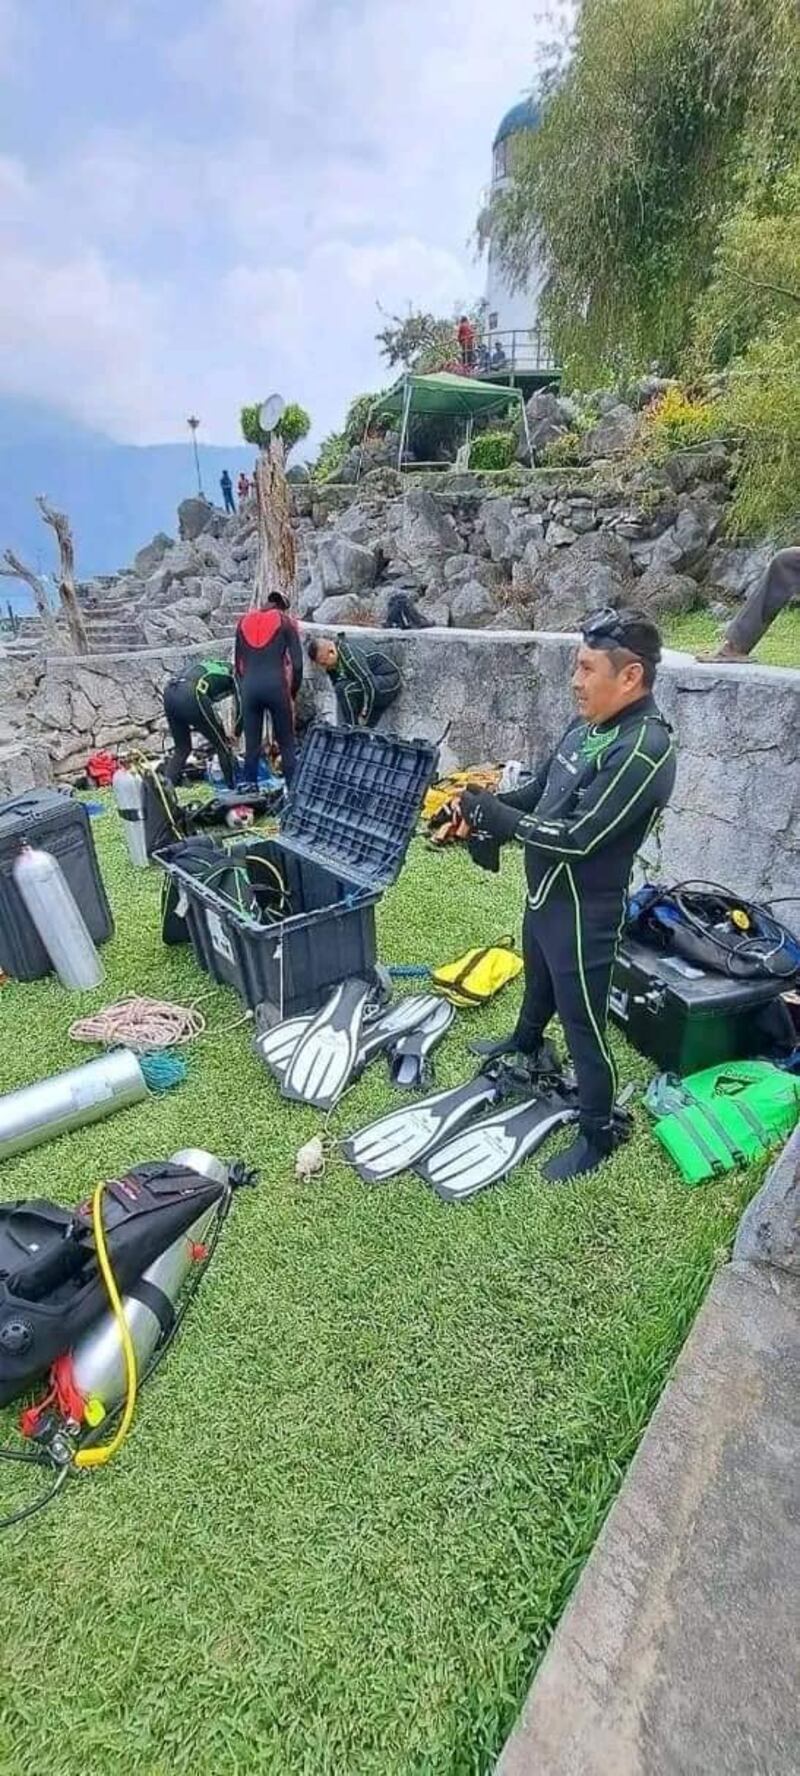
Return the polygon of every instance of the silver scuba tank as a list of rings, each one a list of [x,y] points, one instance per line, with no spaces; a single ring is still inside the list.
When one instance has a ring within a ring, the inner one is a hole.
[[[97,951],[75,900],[57,861],[49,852],[25,845],[13,865],[13,878],[28,913],[63,985],[72,990],[86,990],[100,985],[104,972]]]
[[[0,1097],[0,1160],[109,1115],[115,1111],[143,1100],[148,1091],[138,1058],[130,1049],[120,1049]]]
[[[132,864],[136,867],[147,867],[149,862],[145,842],[144,795],[142,780],[138,774],[125,767],[121,767],[113,774],[112,789],[122,823],[126,843]]]
[[[88,1422],[100,1422],[99,1407],[107,1412],[122,1401],[126,1391],[126,1375],[119,1328],[110,1310],[79,1340],[72,1353],[72,1376],[75,1387],[89,1405]],[[219,1204],[207,1209],[146,1269],[141,1280],[159,1292],[174,1308],[196,1257],[194,1247],[203,1245],[213,1228],[219,1213]],[[163,1325],[152,1305],[127,1294],[123,1299],[123,1310],[131,1335],[140,1376],[162,1336]],[[198,1149],[186,1149],[170,1156],[170,1163],[181,1165],[225,1187],[229,1176],[227,1166],[213,1155]]]

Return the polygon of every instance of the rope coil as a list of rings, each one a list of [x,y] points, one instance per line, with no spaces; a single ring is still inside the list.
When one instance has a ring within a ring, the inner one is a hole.
[[[69,1035],[76,1042],[95,1043],[108,1047],[125,1046],[137,1053],[150,1053],[187,1044],[206,1032],[206,1020],[196,1006],[184,1007],[163,1001],[132,995],[89,1016],[77,1020],[70,1026]]]

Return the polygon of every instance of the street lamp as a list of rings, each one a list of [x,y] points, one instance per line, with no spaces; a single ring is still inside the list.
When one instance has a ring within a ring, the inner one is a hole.
[[[187,420],[187,424],[191,430],[199,498],[205,498],[202,484],[200,464],[197,441],[197,432],[200,422],[199,418],[195,416],[190,416]]]

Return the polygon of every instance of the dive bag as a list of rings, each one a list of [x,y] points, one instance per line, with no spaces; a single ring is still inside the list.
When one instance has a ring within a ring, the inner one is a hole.
[[[677,956],[699,968],[717,972],[739,979],[782,979],[788,982],[800,974],[800,941],[762,904],[752,903],[716,884],[701,882],[685,882],[669,887],[645,883],[628,900],[625,931],[638,941]]]
[[[472,949],[456,960],[431,971],[431,981],[454,1005],[462,1007],[479,1006],[489,1001],[507,984],[519,975],[523,967],[522,958],[513,950],[513,939],[507,937],[499,940],[496,945],[479,949]]]
[[[651,1084],[644,1102],[658,1116],[653,1133],[677,1165],[686,1184],[695,1185],[769,1152],[775,1145],[790,1134],[800,1116],[800,1079],[766,1061],[733,1061],[703,1070],[682,1080],[665,1074]]]
[[[241,791],[228,791],[210,800],[181,802],[173,785],[158,767],[149,764],[141,767],[146,854],[150,859],[174,844],[208,829],[223,825],[232,808],[245,806],[251,809],[255,819],[277,810],[283,800],[283,786],[275,790],[248,794]]]
[[[276,860],[281,854],[269,839],[253,838],[227,848],[212,838],[200,836],[188,839],[165,850],[160,860],[164,865],[178,865],[182,871],[219,895],[242,916],[258,923],[270,923],[291,913],[291,898],[284,874]],[[161,892],[161,940],[169,946],[191,941],[188,919],[188,896],[180,882],[166,869]]]

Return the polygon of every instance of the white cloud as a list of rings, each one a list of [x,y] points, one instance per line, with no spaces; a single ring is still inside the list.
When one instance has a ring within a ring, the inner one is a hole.
[[[94,424],[137,441],[146,439],[165,419],[158,414],[162,399],[160,362],[169,342],[157,291],[112,272],[100,256],[90,250],[53,262],[17,247],[4,252],[0,294],[0,382],[5,391],[50,403]],[[162,435],[175,435],[175,426]]]
[[[208,438],[231,439],[240,401],[277,386],[311,407],[317,436],[340,422],[350,396],[387,378],[374,341],[381,307],[397,311],[407,302],[447,312],[481,290],[483,275],[469,244],[498,119],[531,78],[535,29],[529,0],[501,0],[491,13],[481,0],[362,0],[217,0],[200,8],[194,29],[171,44],[148,7],[154,54],[162,57],[161,79],[174,81],[175,103],[131,130],[98,128],[89,112],[73,146],[33,172],[19,159],[0,159],[0,215],[5,225],[0,303],[0,381],[9,391],[57,400],[93,424],[137,441],[179,436],[186,411],[196,406]],[[129,36],[142,13],[119,0],[107,20]],[[0,56],[10,3],[0,0]]]

